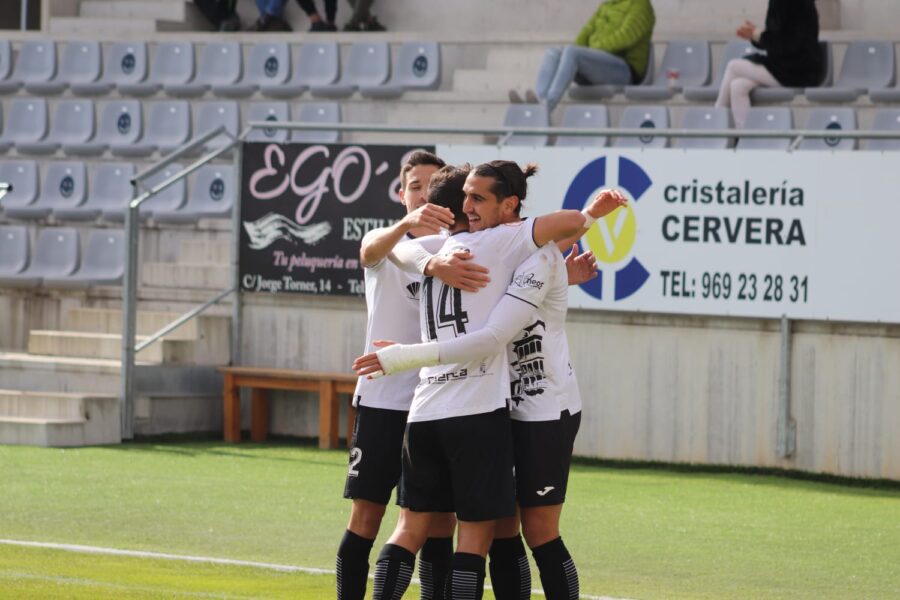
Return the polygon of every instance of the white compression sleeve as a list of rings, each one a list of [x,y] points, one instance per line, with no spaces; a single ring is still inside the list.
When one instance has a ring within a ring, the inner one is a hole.
[[[381,349],[376,352],[384,374],[388,375],[412,369],[439,364],[437,343],[431,341],[430,343],[408,344],[395,344]]]
[[[524,327],[528,326],[534,315],[535,309],[533,305],[507,294],[497,304],[492,310],[485,327],[452,340],[438,342],[440,364],[467,362],[489,356],[504,348]]]

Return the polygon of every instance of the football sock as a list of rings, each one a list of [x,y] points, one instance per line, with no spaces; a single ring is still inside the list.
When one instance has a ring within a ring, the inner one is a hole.
[[[452,558],[450,575],[447,580],[445,595],[446,600],[481,600],[483,596],[485,573],[485,559],[477,554],[455,552]]]
[[[538,567],[543,588],[547,600],[577,600],[579,596],[579,584],[577,571],[573,561],[560,536],[531,550]]]
[[[404,548],[400,546],[388,543],[384,546],[377,559],[375,573],[373,591],[373,600],[400,600],[410,584],[415,563],[415,555]]]
[[[497,600],[528,600],[531,596],[531,573],[524,544],[520,535],[510,538],[494,538],[489,553],[490,562],[489,568],[493,592]]]
[[[419,576],[421,584],[421,591],[420,600],[443,600],[445,584],[450,568],[453,552],[452,537],[443,537],[439,538],[428,538],[425,543],[420,553],[419,560]]]
[[[374,541],[359,536],[348,530],[346,530],[339,547],[336,560],[337,588],[337,600],[360,600],[364,599],[369,568],[368,558]]]

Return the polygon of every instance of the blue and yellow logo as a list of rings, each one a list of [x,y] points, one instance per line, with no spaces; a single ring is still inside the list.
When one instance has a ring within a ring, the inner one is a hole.
[[[615,270],[613,297],[617,301],[627,298],[639,290],[649,278],[649,272],[633,254],[637,231],[637,224],[634,212],[634,206],[653,183],[644,170],[634,162],[619,156],[617,185],[631,196],[632,201],[627,208],[617,210],[597,222],[587,233],[585,237],[589,249],[593,251],[599,263]],[[599,189],[606,186],[606,156],[588,163],[574,178],[566,194],[563,208],[581,210]],[[600,276],[580,286],[588,294],[599,299],[603,298],[603,273],[601,268]],[[584,250],[582,241],[578,244]]]

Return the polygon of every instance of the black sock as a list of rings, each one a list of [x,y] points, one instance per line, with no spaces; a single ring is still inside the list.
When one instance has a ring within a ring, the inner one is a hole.
[[[363,600],[365,593],[369,566],[368,559],[374,540],[367,539],[346,530],[338,550],[336,561],[337,587],[337,600]]]
[[[543,588],[547,600],[577,600],[579,596],[579,584],[577,571],[573,561],[560,536],[559,537],[531,550],[538,567]]]
[[[485,559],[477,554],[455,552],[452,558],[450,575],[447,579],[445,594],[446,600],[481,600],[483,596],[485,573]]]
[[[387,543],[383,548],[378,557],[376,564],[373,593],[373,600],[399,600],[404,594],[410,583],[415,563],[415,555],[401,546]]]
[[[420,553],[419,560],[419,576],[421,583],[421,591],[420,600],[443,600],[445,585],[450,568],[453,552],[452,537],[444,537],[440,538],[428,538],[425,543]]]
[[[531,596],[531,573],[525,548],[520,535],[510,538],[494,538],[489,552],[490,562],[489,567],[492,589],[497,600],[528,600]]]

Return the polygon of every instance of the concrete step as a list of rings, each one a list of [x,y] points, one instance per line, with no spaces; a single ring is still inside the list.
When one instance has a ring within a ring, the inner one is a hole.
[[[223,400],[221,395],[187,395],[181,394],[155,395],[139,396],[135,404],[135,414],[134,433],[140,436],[159,435],[173,433],[206,433],[223,431]]]
[[[118,402],[116,396],[78,393],[54,392],[36,392],[12,390],[0,390],[0,417],[33,418],[83,420],[89,416],[88,410],[93,404],[113,401]]]
[[[183,21],[186,13],[184,0],[81,0],[79,12],[80,17],[97,18],[140,19],[156,20],[161,19]]]
[[[64,318],[64,330],[97,333],[121,334],[122,312],[117,309],[89,308],[76,308],[68,311]],[[209,335],[220,335],[223,330],[227,332],[230,327],[230,317],[203,314],[185,323],[164,337],[168,340],[180,340],[185,341],[196,340]],[[138,336],[149,336],[176,320],[190,309],[185,309],[182,313],[161,311],[139,311],[137,315],[137,327],[136,332]]]
[[[188,239],[181,241],[179,245],[178,258],[179,262],[197,264],[207,264],[226,267],[230,265],[231,257],[231,239],[215,240],[215,241],[199,239]]]
[[[453,74],[453,91],[458,92],[493,91],[503,91],[513,88],[519,88],[533,85],[534,74],[530,74],[525,71],[496,71],[484,69],[456,69]]]
[[[28,392],[12,390],[0,390],[0,444],[10,444],[59,447],[121,443],[120,424],[120,408],[118,398],[112,395],[48,392]]]
[[[122,348],[122,338],[121,334],[90,333],[74,331],[32,330],[29,332],[28,349],[29,354],[56,356],[93,358],[114,360],[121,356]],[[143,349],[139,355],[142,361],[152,363],[162,363],[164,358],[163,339]],[[145,336],[138,336],[136,342],[144,341]]]
[[[546,49],[534,49],[519,47],[515,48],[491,48],[487,50],[486,69],[493,72],[511,71],[518,73],[520,77],[529,75],[535,77]]]
[[[119,377],[120,365],[118,360],[94,358],[76,358],[60,356],[46,356],[29,354],[22,352],[0,352],[0,389],[57,392],[71,392],[85,394],[115,395],[119,393],[120,384]]]
[[[143,286],[191,289],[201,289],[219,291],[223,290],[232,285],[232,272],[228,266],[213,266],[208,264],[147,262],[141,266],[141,282]]]
[[[125,35],[137,35],[146,36],[156,32],[156,22],[151,19],[129,19],[78,17],[50,17],[49,22],[49,28],[51,34],[77,34],[88,35],[98,38],[113,37]]]

